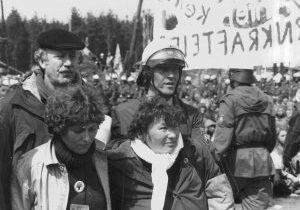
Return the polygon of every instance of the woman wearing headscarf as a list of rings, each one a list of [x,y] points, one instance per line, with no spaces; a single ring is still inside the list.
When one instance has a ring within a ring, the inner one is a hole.
[[[100,124],[104,120],[104,115],[102,111],[101,99],[95,94],[95,90],[89,87],[73,86],[60,89],[48,98],[45,114],[45,120],[50,132],[53,136],[48,142],[22,155],[15,169],[14,167],[11,186],[12,200],[12,209],[17,210],[27,210],[36,209],[43,210],[72,209],[107,210],[111,209],[106,155],[104,151],[96,151],[95,142],[95,136]]]
[[[179,210],[188,209],[192,210],[221,209],[233,209],[233,197],[231,188],[225,175],[221,173],[209,152],[198,143],[190,139],[186,140],[182,138],[179,127],[184,116],[182,111],[174,106],[169,105],[165,100],[158,96],[142,103],[130,127],[130,139],[114,144],[108,151],[109,170],[112,204],[112,209],[117,210],[121,209],[126,210],[169,210]]]

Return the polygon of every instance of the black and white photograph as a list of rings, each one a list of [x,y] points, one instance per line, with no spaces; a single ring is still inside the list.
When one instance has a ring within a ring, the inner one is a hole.
[[[296,210],[300,209],[300,0],[83,0],[0,0],[0,210]]]

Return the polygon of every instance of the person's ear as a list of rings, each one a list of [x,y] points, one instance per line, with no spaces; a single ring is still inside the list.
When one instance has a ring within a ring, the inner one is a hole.
[[[46,63],[44,59],[39,59],[38,63],[41,68],[44,69],[46,68]]]

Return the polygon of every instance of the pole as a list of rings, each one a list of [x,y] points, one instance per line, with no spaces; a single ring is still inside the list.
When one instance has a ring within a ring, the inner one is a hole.
[[[68,29],[71,33],[72,31],[72,18],[69,18],[68,25]]]
[[[1,0],[1,5],[2,19],[2,25],[4,32],[5,33],[6,31],[5,21],[4,16],[3,2],[3,0]],[[5,34],[3,34],[5,35],[7,34]]]
[[[140,21],[141,10],[142,6],[143,0],[139,0],[138,6],[137,9],[136,16],[134,20],[134,25],[132,38],[131,40],[129,53],[127,57],[126,58],[125,62],[126,72],[129,74],[131,66],[129,65],[133,65],[131,63],[133,57],[135,45],[136,44],[136,40],[138,25]]]
[[[2,21],[2,25],[3,33],[0,35],[3,35],[3,37],[0,37],[3,40],[0,40],[1,41],[3,41],[3,47],[4,59],[6,60],[3,60],[7,63],[9,62],[8,58],[8,54],[6,46],[7,44],[7,34],[5,20],[4,15],[3,0],[1,0],[1,5]]]

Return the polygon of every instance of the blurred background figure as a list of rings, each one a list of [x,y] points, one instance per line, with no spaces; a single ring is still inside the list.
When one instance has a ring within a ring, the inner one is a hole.
[[[0,99],[3,97],[9,92],[10,88],[9,86],[5,85],[1,84],[3,85],[0,85]]]
[[[216,126],[216,123],[210,119],[205,118],[204,120],[205,132],[208,136],[209,139],[208,139],[210,143],[212,140],[212,138],[214,134]]]

